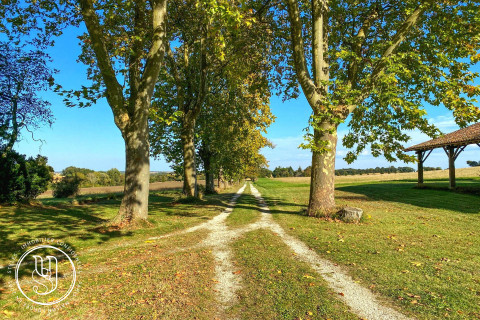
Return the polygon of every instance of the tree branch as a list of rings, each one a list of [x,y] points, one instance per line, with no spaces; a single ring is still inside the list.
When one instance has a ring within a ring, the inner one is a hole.
[[[326,0],[312,0],[312,50],[313,64],[312,66],[314,83],[317,88],[323,88],[326,92],[326,88],[325,84],[321,85],[322,81],[328,81],[328,63],[326,60],[326,53],[328,49],[324,23],[325,19],[325,15],[328,10]]]
[[[135,11],[133,33],[135,37],[132,45],[129,57],[129,67],[128,65],[130,95],[129,100],[129,111],[133,112],[136,99],[139,87],[140,75],[140,68],[142,49],[144,41],[142,35],[144,29],[145,13],[145,0],[136,0],[134,4],[134,13]]]
[[[97,61],[97,64],[99,68],[106,87],[106,94],[107,100],[113,112],[117,127],[123,132],[123,131],[128,123],[129,118],[124,108],[124,99],[122,87],[118,82],[109,56],[105,44],[103,29],[100,24],[97,14],[96,14],[91,0],[79,0],[82,15],[90,37]]]
[[[391,43],[384,52],[379,60],[375,64],[371,73],[370,78],[369,84],[364,86],[361,93],[358,97],[356,104],[347,106],[348,113],[351,113],[356,107],[360,103],[365,99],[366,99],[371,92],[375,87],[376,82],[381,74],[385,70],[386,64],[387,59],[392,56],[395,51],[398,47],[404,40],[409,31],[416,25],[419,19],[425,10],[426,9],[426,5],[430,3],[430,1],[425,1],[416,8],[413,12],[402,24],[399,28],[396,33],[393,37]]]
[[[166,10],[167,6],[167,0],[152,0],[153,20],[153,30],[152,45],[148,53],[144,71],[141,80],[139,88],[139,93],[143,95],[149,101],[152,95],[160,70],[162,61],[164,57],[165,51],[166,23],[166,18],[167,14]]]
[[[362,48],[371,26],[373,22],[378,16],[377,10],[375,8],[367,17],[364,21],[361,27],[358,31],[353,40],[354,41],[352,45],[352,51],[356,54],[356,58],[360,58]],[[348,84],[351,88],[355,87],[358,69],[358,60],[352,60],[348,67],[348,81],[347,79]]]
[[[288,6],[288,15],[290,23],[292,48],[294,60],[294,64],[297,78],[308,101],[313,110],[317,108],[315,104],[319,97],[319,96],[316,92],[316,87],[309,74],[305,57],[304,47],[304,43],[302,35],[302,23],[300,19],[298,4],[298,0],[287,0]]]
[[[206,87],[207,77],[207,70],[206,51],[206,47],[205,43],[207,31],[204,29],[204,34],[200,41],[200,51],[199,82],[197,94],[197,98],[194,105],[194,116],[196,117],[200,111],[206,96],[207,86]]]
[[[166,43],[166,59],[169,64],[172,71],[173,76],[177,90],[177,96],[178,108],[180,109],[183,107],[184,103],[184,90],[183,86],[181,82],[180,76],[178,72],[176,63],[174,55],[171,49],[170,45],[167,40]]]
[[[424,3],[422,4],[414,10],[414,11],[405,21],[400,27],[397,32],[394,36],[390,45],[384,52],[382,56],[375,65],[371,75],[373,83],[380,73],[384,71],[386,64],[386,59],[392,56],[395,50],[404,40],[407,34],[411,29],[418,21],[425,9]]]

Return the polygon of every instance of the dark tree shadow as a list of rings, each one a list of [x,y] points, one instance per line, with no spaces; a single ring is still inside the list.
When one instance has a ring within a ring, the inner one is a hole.
[[[423,208],[440,209],[444,209],[469,214],[480,214],[480,197],[475,195],[452,192],[447,190],[427,189],[423,189],[415,188],[416,183],[400,182],[396,183],[386,182],[384,183],[373,183],[358,185],[341,186],[336,189],[338,190],[367,196],[370,200],[395,202],[413,205]]]
[[[22,246],[30,241],[37,239],[48,238],[62,241],[68,245],[76,251],[75,244],[77,240],[81,241],[92,240],[97,244],[101,244],[114,238],[131,236],[133,233],[129,231],[115,230],[106,229],[101,227],[109,220],[102,217],[102,212],[98,207],[86,206],[73,206],[61,205],[55,206],[33,205],[19,205],[15,206],[0,206],[0,267],[5,267],[0,270],[3,280],[14,277],[14,273],[8,273],[6,266],[15,264],[19,256],[14,257],[13,254],[23,254]],[[0,297],[1,297],[4,290],[0,290]]]

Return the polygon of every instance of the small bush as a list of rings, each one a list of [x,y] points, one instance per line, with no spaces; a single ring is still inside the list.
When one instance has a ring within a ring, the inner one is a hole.
[[[53,180],[53,168],[47,165],[47,158],[39,155],[35,158],[30,157],[26,160],[26,156],[13,151],[0,150],[0,203],[12,203],[18,201],[29,201],[35,198],[47,189],[48,185]]]
[[[70,176],[64,178],[60,181],[54,184],[53,185],[53,196],[56,198],[64,198],[76,195],[79,191],[79,187],[82,180],[74,176]]]

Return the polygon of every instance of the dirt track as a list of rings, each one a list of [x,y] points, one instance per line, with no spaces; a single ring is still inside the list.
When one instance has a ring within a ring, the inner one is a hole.
[[[100,187],[80,188],[79,195],[94,194],[99,194],[116,193],[123,192],[124,186],[108,186],[106,187]],[[182,187],[183,183],[182,181],[169,181],[165,182],[160,182],[150,183],[150,190],[152,191],[172,189],[177,189]],[[53,197],[53,190],[48,190],[41,195],[37,198],[46,198]],[[206,183],[202,180],[198,180],[199,184],[203,185]]]

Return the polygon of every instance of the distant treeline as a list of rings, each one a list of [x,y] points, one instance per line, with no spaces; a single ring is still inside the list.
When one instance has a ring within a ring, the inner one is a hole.
[[[397,167],[391,166],[389,167],[380,167],[364,169],[352,169],[354,168],[339,169],[335,170],[335,175],[339,176],[352,175],[357,175],[378,173],[382,174],[389,173],[394,173],[415,172],[415,169],[408,167]],[[273,178],[282,177],[309,177],[311,174],[311,167],[309,166],[303,170],[300,166],[296,171],[291,167],[277,167],[272,171],[263,167],[260,172],[260,177],[275,177]],[[424,167],[424,171],[443,170],[439,167]]]
[[[480,166],[480,161],[467,161],[467,164],[471,167],[476,167]]]
[[[73,177],[81,181],[80,183],[80,187],[114,186],[123,185],[125,176],[124,173],[115,168],[113,168],[107,171],[96,171],[85,168],[79,168],[71,166],[64,169],[60,174],[64,177]],[[176,181],[180,181],[182,177],[170,172],[150,173],[150,183],[155,182]]]

